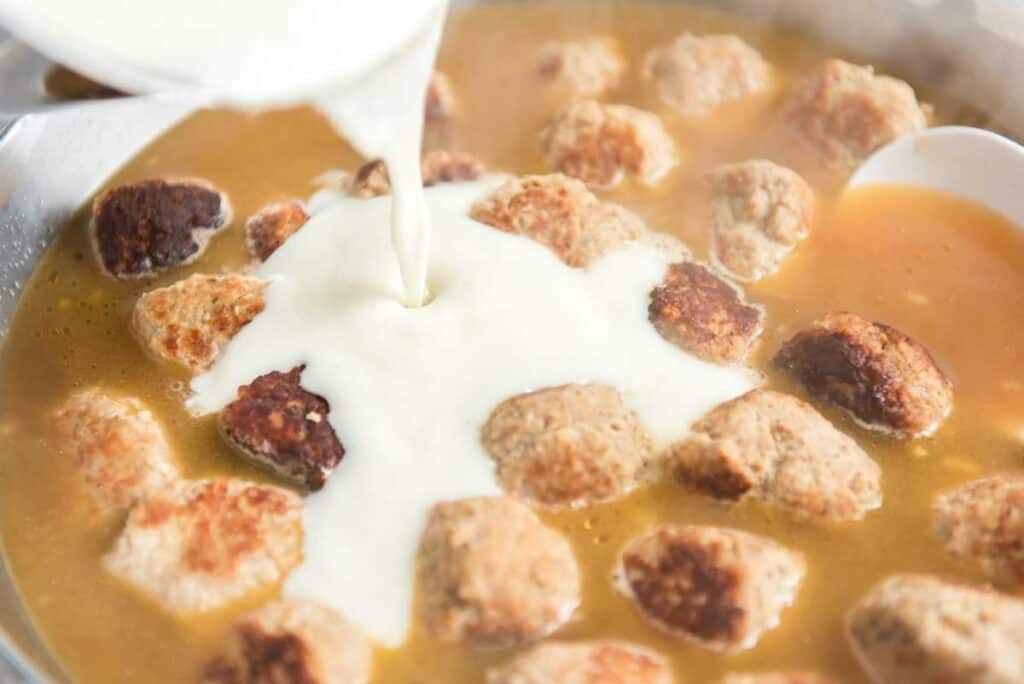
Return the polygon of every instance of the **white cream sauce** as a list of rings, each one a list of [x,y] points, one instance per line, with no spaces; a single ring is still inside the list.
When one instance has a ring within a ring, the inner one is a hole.
[[[663,278],[665,257],[641,247],[607,256],[585,270],[569,268],[540,244],[478,224],[466,216],[471,203],[496,181],[438,186],[425,192],[437,234],[428,256],[432,301],[414,310],[399,304],[403,286],[385,229],[389,199],[355,200],[324,192],[314,198],[312,219],[262,266],[257,274],[270,280],[266,309],[234,339],[211,371],[193,380],[193,409],[215,412],[235,397],[236,388],[264,373],[306,364],[302,385],[330,401],[330,421],[346,448],[346,457],[322,492],[306,498],[304,562],[287,580],[285,594],[317,599],[339,610],[385,645],[400,645],[407,632],[413,586],[414,555],[428,508],[437,501],[498,493],[491,462],[479,443],[479,430],[492,409],[503,399],[521,392],[571,382],[603,382],[619,388],[659,445],[684,436],[691,422],[714,405],[750,389],[755,381],[750,371],[707,364],[663,341],[648,320],[649,291]]]

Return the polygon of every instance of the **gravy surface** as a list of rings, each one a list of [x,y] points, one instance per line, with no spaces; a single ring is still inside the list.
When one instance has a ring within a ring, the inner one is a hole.
[[[605,196],[644,215],[653,229],[677,234],[702,258],[706,252],[706,200],[701,175],[716,163],[763,156],[798,169],[820,192],[814,231],[776,275],[746,289],[749,297],[767,307],[767,325],[753,363],[759,369],[792,332],[830,310],[850,310],[897,327],[923,341],[956,384],[954,414],[931,439],[901,443],[864,431],[836,411],[825,414],[860,443],[884,470],[884,506],[859,523],[828,526],[802,522],[752,501],[724,507],[668,483],[639,491],[618,503],[544,517],[573,540],[584,579],[583,606],[556,638],[613,637],[650,645],[672,659],[681,682],[714,682],[727,671],[794,668],[822,670],[850,683],[865,681],[842,636],[842,614],[862,592],[888,573],[913,570],[981,580],[970,568],[951,562],[930,535],[930,504],[938,491],[987,473],[1019,466],[1024,452],[1024,287],[1024,233],[987,211],[947,196],[903,188],[866,188],[838,198],[835,182],[783,140],[773,124],[778,97],[792,79],[824,57],[843,54],[789,32],[717,14],[667,5],[590,3],[492,5],[456,15],[449,23],[439,65],[452,79],[459,99],[457,118],[430,133],[428,145],[471,152],[495,171],[543,172],[536,134],[559,101],[544,95],[532,79],[532,50],[543,41],[610,32],[622,40],[631,69],[622,90],[610,99],[659,111],[680,147],[683,164],[652,191],[627,184]],[[254,114],[201,111],[152,144],[109,181],[109,185],[166,174],[204,176],[230,194],[237,218],[197,264],[142,283],[112,281],[100,275],[87,240],[88,210],[83,210],[54,242],[28,286],[0,354],[0,531],[5,551],[31,613],[71,675],[79,682],[190,682],[232,618],[266,596],[201,619],[177,621],[109,578],[98,561],[116,534],[119,521],[96,525],[71,465],[48,433],[48,416],[72,389],[99,384],[141,397],[163,422],[187,477],[232,473],[264,481],[265,477],[229,453],[210,418],[194,420],[183,409],[187,376],[148,358],[131,335],[129,313],[138,293],[195,273],[238,269],[248,261],[242,237],[244,219],[269,202],[315,191],[314,178],[328,169],[355,169],[360,160],[311,109]],[[808,555],[808,573],[794,604],[752,650],[727,658],[661,635],[644,623],[608,581],[615,554],[627,539],[660,522],[713,523],[760,532]],[[777,89],[702,120],[680,120],[666,113],[645,93],[637,75],[644,50],[684,31],[737,33],[757,47],[778,70]],[[415,627],[405,647],[378,651],[374,681],[383,684],[460,684],[481,681],[483,668],[515,654],[436,644]],[[799,389],[769,371],[767,385],[802,395]]]

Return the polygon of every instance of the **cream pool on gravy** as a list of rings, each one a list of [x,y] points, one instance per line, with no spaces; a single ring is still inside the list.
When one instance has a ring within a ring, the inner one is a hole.
[[[979,510],[1011,510],[1019,489],[1021,354],[1010,344],[1024,324],[1008,313],[1024,305],[1024,243],[1013,225],[956,198],[902,188],[871,188],[838,196],[847,173],[875,146],[928,124],[955,120],[956,108],[936,94],[857,67],[861,60],[777,27],[699,10],[644,3],[528,3],[461,10],[448,20],[434,77],[430,74],[439,25],[332,105],[263,112],[202,110],[159,139],[122,170],[56,241],[28,287],[0,358],[5,385],[0,513],[5,551],[31,615],[74,679],[83,681],[624,682],[1014,681],[1023,672],[1020,566],[1001,539],[1023,536],[1010,520],[993,529]],[[201,240],[151,252],[130,226],[139,202],[182,220],[170,207],[191,207],[183,225]],[[427,115],[396,105],[401,126],[381,128],[359,98],[428,90]],[[829,125],[823,102],[873,111],[855,137]],[[927,632],[913,617],[951,619],[960,619],[968,648],[948,656],[948,634]],[[369,156],[385,156],[388,167],[364,163],[335,133],[335,126]],[[872,373],[888,373],[886,391],[871,383]],[[923,658],[900,657],[911,640]]]

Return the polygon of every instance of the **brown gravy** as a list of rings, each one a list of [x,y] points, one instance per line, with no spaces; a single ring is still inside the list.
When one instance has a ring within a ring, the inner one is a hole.
[[[781,141],[773,124],[778,95],[793,77],[836,51],[775,27],[668,5],[591,3],[492,5],[459,14],[450,22],[440,64],[458,89],[459,117],[430,136],[430,144],[473,153],[495,170],[532,173],[544,170],[535,135],[556,103],[541,96],[531,79],[531,50],[545,40],[609,32],[622,39],[632,70],[616,100],[658,110],[635,76],[644,50],[683,31],[737,33],[753,43],[779,69],[778,90],[700,121],[665,118],[682,151],[683,165],[653,191],[626,186],[609,196],[642,214],[654,228],[681,236],[701,256],[705,249],[703,172],[718,162],[765,156],[798,169],[820,189],[814,233],[776,275],[748,289],[749,297],[766,305],[769,321],[754,362],[759,368],[789,334],[824,313],[843,308],[893,325],[923,340],[956,383],[956,408],[935,438],[901,444],[866,432],[838,413],[826,414],[861,443],[885,470],[885,505],[861,523],[818,527],[754,503],[725,507],[667,484],[639,491],[623,502],[545,517],[573,539],[584,576],[583,607],[557,638],[614,637],[647,644],[670,657],[682,682],[713,682],[728,670],[816,668],[851,682],[864,681],[842,636],[842,615],[862,592],[887,573],[905,570],[946,573],[977,580],[970,569],[951,563],[930,536],[929,506],[936,492],[975,476],[1019,465],[1024,452],[1024,290],[1024,234],[990,212],[948,197],[903,188],[877,188],[836,198],[835,182]],[[86,238],[87,210],[83,210],[52,245],[27,287],[0,356],[0,530],[5,551],[29,609],[69,673],[79,682],[190,682],[233,616],[251,604],[185,622],[169,617],[107,576],[98,561],[116,533],[116,522],[96,525],[73,471],[48,435],[47,417],[71,389],[100,384],[141,396],[163,421],[188,477],[222,472],[264,477],[239,462],[222,443],[211,419],[193,420],[181,407],[188,377],[147,358],[130,332],[129,311],[138,293],[194,273],[237,269],[247,261],[240,228],[246,217],[271,200],[311,194],[315,176],[331,168],[354,169],[359,160],[314,111],[295,110],[252,115],[223,111],[199,112],[153,143],[110,180],[110,184],[166,174],[204,176],[230,193],[237,220],[196,265],[153,281],[121,284],[100,276]],[[627,539],[658,522],[718,523],[763,533],[807,554],[809,571],[795,604],[754,649],[735,657],[716,656],[692,644],[667,638],[645,625],[607,581],[615,554]],[[374,681],[383,684],[457,684],[481,681],[482,669],[513,654],[437,644],[415,629],[404,648],[378,653]],[[769,373],[769,385],[800,393],[783,379]]]

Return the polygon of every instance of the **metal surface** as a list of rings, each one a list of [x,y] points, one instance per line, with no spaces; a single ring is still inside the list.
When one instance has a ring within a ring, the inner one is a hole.
[[[878,65],[971,103],[988,115],[988,122],[1020,139],[1024,136],[1024,89],[1009,81],[1024,73],[1024,4],[1016,0],[859,0],[697,0],[692,3],[756,15],[808,31],[861,54]],[[49,241],[72,211],[108,176],[152,138],[191,109],[188,103],[130,99],[92,103],[84,107],[24,118],[0,137],[0,337],[13,313],[22,287]],[[0,654],[6,652],[9,661],[19,663],[26,681],[63,681],[59,670],[27,623],[5,569],[0,564]],[[5,671],[0,666],[0,682],[19,681]],[[46,65],[22,53],[33,70]],[[15,78],[1,63],[0,78]],[[455,0],[456,7],[473,4],[472,0]]]

